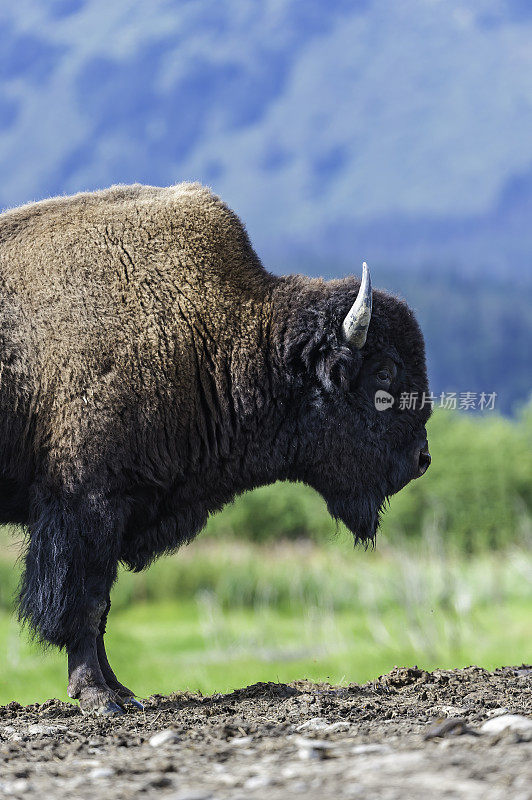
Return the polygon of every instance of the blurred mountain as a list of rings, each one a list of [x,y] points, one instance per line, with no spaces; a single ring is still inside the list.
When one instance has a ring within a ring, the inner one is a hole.
[[[525,0],[305,0],[224,0],[19,0],[0,9],[0,206],[9,206],[45,196],[125,182],[167,184],[190,178],[208,183],[242,215],[264,260],[279,267],[307,255],[358,266],[362,258],[403,269],[428,262],[431,269],[457,269],[471,275],[511,276],[514,281],[528,281],[532,272],[532,95],[532,5]]]
[[[375,284],[397,291],[414,304],[425,332],[433,391],[498,391],[498,408],[509,412],[530,393],[532,314],[532,4],[526,0],[223,0],[21,0],[0,6],[0,207],[58,194],[135,181],[163,185],[194,179],[211,185],[243,218],[265,266],[284,272],[298,271],[328,276],[358,271],[363,257],[371,263]]]

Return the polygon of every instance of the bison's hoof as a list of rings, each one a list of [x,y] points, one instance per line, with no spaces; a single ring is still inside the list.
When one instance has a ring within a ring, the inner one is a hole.
[[[107,716],[116,716],[123,715],[125,712],[123,708],[119,705],[113,701],[107,701],[104,706],[100,707],[96,709],[96,713],[100,715]]]
[[[83,714],[94,714],[108,716],[117,716],[125,713],[122,704],[122,700],[113,692],[107,688],[96,686],[83,688],[79,694],[80,707]]]
[[[136,711],[144,711],[144,705],[134,697],[130,696],[125,697],[120,697],[122,703],[125,707],[129,707]]]

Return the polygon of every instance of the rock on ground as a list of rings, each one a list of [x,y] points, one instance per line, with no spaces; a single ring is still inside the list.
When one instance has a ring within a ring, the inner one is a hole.
[[[397,669],[366,685],[333,686],[300,681],[290,684],[261,683],[223,695],[204,696],[179,692],[168,697],[155,696],[147,700],[145,710],[113,719],[83,716],[75,706],[54,700],[24,708],[14,702],[0,709],[0,797],[30,798],[167,798],[189,800],[266,798],[273,800],[301,795],[310,800],[327,797],[391,800],[427,800],[466,798],[470,800],[530,800],[532,796],[532,667],[523,666],[489,672],[476,667],[428,673],[417,668]]]

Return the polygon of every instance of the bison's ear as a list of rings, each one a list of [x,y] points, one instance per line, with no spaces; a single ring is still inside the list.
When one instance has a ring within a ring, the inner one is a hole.
[[[322,337],[317,336],[307,343],[300,352],[300,365],[306,373],[316,376],[320,383],[326,390],[331,391],[335,389],[348,390],[360,367],[361,357],[358,351],[354,350],[338,340],[335,335],[330,334]]]
[[[357,360],[347,348],[337,346],[326,353],[323,353],[316,365],[316,373],[318,378],[325,389],[330,390],[336,388],[344,391],[348,391],[358,370]]]

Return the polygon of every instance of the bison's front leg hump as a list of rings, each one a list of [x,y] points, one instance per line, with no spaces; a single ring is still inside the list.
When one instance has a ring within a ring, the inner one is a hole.
[[[98,660],[97,647],[101,619],[105,612],[111,586],[116,576],[120,538],[118,526],[119,512],[104,498],[93,491],[64,492],[37,486],[35,490],[35,497],[29,529],[29,540],[19,598],[20,617],[29,623],[41,640],[65,649],[68,654],[69,676],[69,696],[78,699],[83,712],[121,713],[121,700],[105,680]]]
[[[144,706],[136,698],[135,693],[122,684],[117,678],[108,660],[104,640],[106,629],[107,620],[110,608],[110,598],[108,598],[105,613],[101,616],[99,635],[97,638],[97,652],[99,664],[106,684],[117,694],[123,704],[137,710],[144,710]]]

